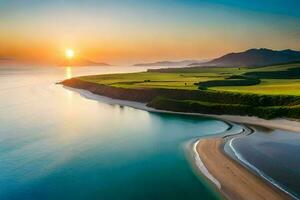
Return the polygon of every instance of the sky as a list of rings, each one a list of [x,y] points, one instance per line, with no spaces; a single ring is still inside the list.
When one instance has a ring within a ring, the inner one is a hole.
[[[65,49],[72,48],[77,56],[100,62],[106,62],[119,65],[162,60],[202,59],[217,57],[230,52],[237,52],[252,48],[291,49],[300,50],[300,1],[296,0],[173,0],[150,0],[146,1],[136,0],[87,0],[83,1],[75,0],[53,0],[49,1],[35,0],[0,0],[0,57],[11,57],[19,59],[54,62],[63,56]]]

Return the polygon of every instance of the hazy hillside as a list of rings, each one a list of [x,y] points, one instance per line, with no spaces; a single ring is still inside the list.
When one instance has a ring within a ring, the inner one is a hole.
[[[62,59],[59,61],[55,63],[56,62],[42,62],[27,60],[21,60],[11,57],[0,57],[0,67],[3,66],[47,66],[51,65],[52,66],[58,65],[59,66],[110,66],[112,65],[102,62],[95,62],[87,59],[77,58],[71,59],[73,60]]]
[[[110,66],[112,65],[102,62],[95,62],[87,59],[79,58],[75,58],[77,59],[67,60],[68,59],[62,60],[59,62],[59,66]]]
[[[202,63],[208,61],[206,60],[184,60],[182,61],[161,61],[150,63],[140,63],[133,65],[136,66],[187,66],[193,63]]]

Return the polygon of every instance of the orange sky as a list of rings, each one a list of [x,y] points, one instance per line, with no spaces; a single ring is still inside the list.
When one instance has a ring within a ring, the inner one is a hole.
[[[296,49],[300,50],[300,21],[298,16],[290,16],[282,13],[266,12],[212,3],[189,5],[179,3],[172,5],[149,3],[145,5],[129,3],[125,5],[118,3],[111,4],[107,3],[80,4],[79,2],[68,5],[54,1],[54,3],[27,4],[17,3],[0,5],[0,56],[54,63],[59,59],[63,57],[65,49],[70,48],[74,49],[76,55],[96,61],[114,64],[132,64],[138,62],[147,62],[161,60],[175,60],[212,58],[233,51],[239,51],[251,48]]]

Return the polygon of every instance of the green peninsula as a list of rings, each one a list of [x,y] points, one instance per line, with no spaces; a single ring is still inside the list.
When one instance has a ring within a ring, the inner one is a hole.
[[[300,118],[300,62],[292,63],[258,67],[228,67],[200,66],[180,68],[154,69],[146,72],[121,74],[97,75],[78,77],[63,81],[62,84],[68,86],[76,88],[85,89],[97,94],[119,99],[142,102],[153,108],[165,110],[185,112],[192,112],[210,114],[220,114],[241,115],[256,116],[267,119],[280,117],[293,118]]]

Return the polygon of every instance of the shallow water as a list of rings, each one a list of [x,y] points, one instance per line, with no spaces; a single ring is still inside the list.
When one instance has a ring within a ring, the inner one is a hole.
[[[187,160],[184,148],[184,143],[199,136],[212,135],[225,131],[228,126],[223,122],[214,119],[164,114],[156,114],[131,108],[125,106],[113,105],[84,98],[77,93],[66,89],[55,83],[64,79],[80,75],[134,71],[140,71],[145,69],[140,67],[112,67],[66,68],[46,67],[36,68],[8,68],[0,68],[0,199],[136,199],[219,199],[218,195],[206,186],[205,181],[194,174]]]
[[[248,167],[282,189],[284,190],[294,197],[300,199],[300,150],[300,134],[287,131],[266,129],[267,128],[254,127],[255,133],[248,136],[233,139],[230,147],[237,151],[240,157],[239,159],[243,161]],[[229,148],[228,142],[225,148]]]

